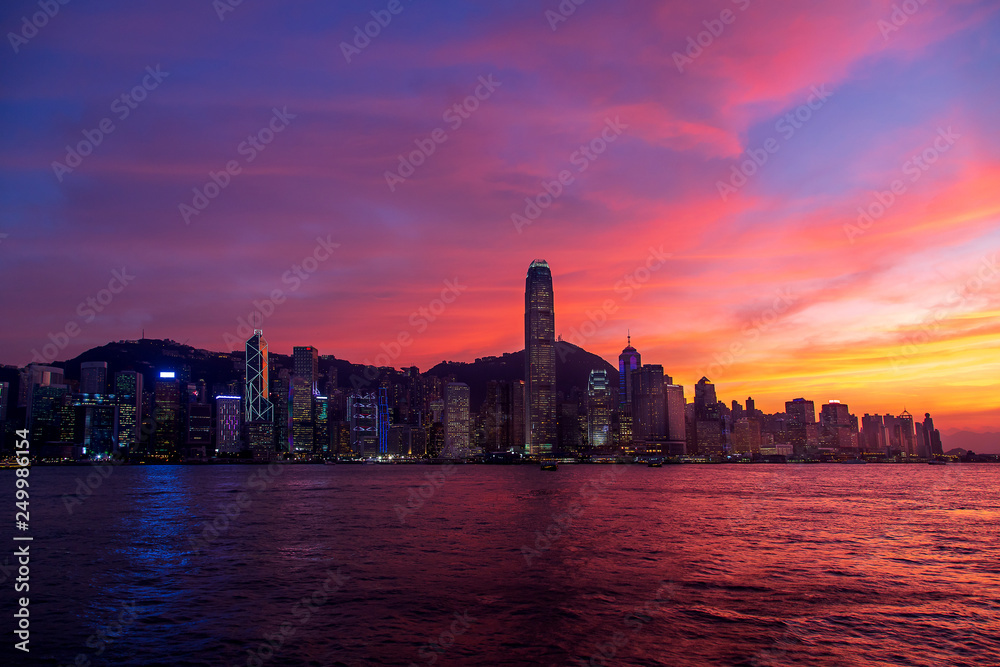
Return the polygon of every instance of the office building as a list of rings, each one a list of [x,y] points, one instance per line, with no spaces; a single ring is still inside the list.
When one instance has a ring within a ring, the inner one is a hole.
[[[525,304],[525,439],[528,453],[532,455],[548,455],[552,453],[556,443],[556,373],[555,350],[554,299],[551,269],[545,260],[534,260],[529,267],[526,279]]]

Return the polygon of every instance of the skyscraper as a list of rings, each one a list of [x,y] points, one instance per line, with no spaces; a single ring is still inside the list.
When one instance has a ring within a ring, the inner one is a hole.
[[[267,342],[263,337],[262,330],[257,329],[246,343],[246,419],[247,423],[264,422],[273,422],[274,415],[273,406],[267,397],[269,390],[268,355]]]
[[[143,375],[135,371],[122,371],[115,376],[115,396],[119,409],[119,433],[118,438],[120,446],[132,448],[140,442],[140,427],[142,423],[142,405]]]
[[[445,391],[444,431],[445,443],[443,456],[447,458],[468,457],[470,453],[470,389],[467,384],[454,382],[447,385]]]
[[[661,442],[666,440],[667,436],[666,404],[663,391],[664,385],[664,377],[663,366],[656,364],[646,364],[631,372],[632,393],[633,440],[637,447],[641,443]]]
[[[297,453],[312,454],[314,449],[314,396],[318,395],[317,387],[318,377],[318,350],[311,346],[298,346],[293,348],[293,372],[291,390],[291,411],[293,451]]]
[[[633,433],[632,400],[632,388],[633,382],[632,373],[641,366],[641,356],[635,348],[631,346],[629,333],[627,340],[627,345],[619,356],[619,386],[618,399],[616,408],[618,425],[618,446],[627,450],[632,447]]]
[[[668,431],[668,439],[672,444],[671,454],[683,454],[686,431],[685,414],[686,403],[683,386],[671,384],[665,382],[664,388]]]
[[[534,260],[529,267],[526,278],[525,299],[525,435],[527,452],[532,455],[552,454],[556,441],[556,390],[554,301],[551,269],[545,260]]]
[[[622,351],[619,357],[619,404],[622,405],[630,406],[632,401],[632,371],[641,367],[641,356],[634,347],[630,344],[630,333],[627,338],[627,346]]]
[[[106,362],[83,362],[81,365],[81,377],[80,392],[84,394],[102,394],[106,393],[107,387],[107,375],[108,367]]]
[[[603,450],[610,445],[610,435],[611,417],[613,408],[612,391],[608,381],[606,370],[591,370],[589,377],[587,403],[587,432],[589,449]]]
[[[218,453],[231,454],[237,454],[242,450],[241,431],[242,420],[241,416],[241,397],[220,395],[216,397],[216,449]]]
[[[155,386],[155,397],[154,420],[157,428],[154,433],[152,454],[159,458],[169,458],[178,454],[181,434],[181,388],[174,371],[161,371]]]

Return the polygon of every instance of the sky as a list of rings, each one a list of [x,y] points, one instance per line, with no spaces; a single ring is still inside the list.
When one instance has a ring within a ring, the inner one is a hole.
[[[1000,132],[1000,6],[996,2],[915,0],[637,2],[600,0],[484,3],[391,1],[359,2],[72,2],[62,5],[12,0],[0,8],[0,142],[0,363],[63,360],[113,340],[164,337],[211,350],[241,349],[254,313],[274,353],[302,344],[359,363],[427,368],[443,360],[462,361],[523,349],[524,278],[532,259],[547,259],[553,272],[557,335],[615,363],[629,332],[645,363],[658,363],[690,394],[703,374],[715,383],[721,400],[754,398],[759,409],[779,412],[792,397],[844,401],[854,413],[932,413],[941,429],[995,430],[1000,416]]]

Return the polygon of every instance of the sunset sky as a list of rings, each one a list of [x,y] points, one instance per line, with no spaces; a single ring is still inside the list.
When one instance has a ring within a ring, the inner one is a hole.
[[[69,325],[80,327],[56,360],[120,338],[170,338],[206,349],[231,350],[254,306],[279,290],[281,303],[266,309],[263,328],[273,353],[308,344],[340,358],[369,363],[404,334],[391,365],[429,367],[442,360],[466,361],[523,348],[524,275],[532,259],[545,258],[553,269],[557,333],[614,363],[630,331],[644,362],[658,363],[688,390],[706,374],[725,401],[753,396],[764,411],[779,411],[790,398],[841,399],[855,412],[931,412],[941,429],[1000,430],[1000,396],[1000,6],[996,2],[843,0],[660,2],[589,0],[564,17],[556,0],[502,2],[241,2],[69,2],[34,32],[23,23],[41,10],[36,2],[13,0],[0,9],[5,44],[0,49],[0,287],[0,363],[23,365]],[[123,268],[128,282],[118,294],[100,293]],[[212,171],[225,185],[201,201]],[[360,39],[366,24],[385,17],[374,38]],[[412,175],[399,164],[421,146]],[[92,315],[86,299],[111,299]],[[246,142],[268,126],[259,148]],[[80,161],[66,152],[83,141]]]

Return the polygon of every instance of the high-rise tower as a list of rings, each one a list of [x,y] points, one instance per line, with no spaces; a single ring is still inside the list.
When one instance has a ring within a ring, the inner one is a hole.
[[[262,330],[257,329],[246,343],[246,419],[247,423],[260,422],[273,422],[274,413],[272,403],[268,400],[269,384],[267,341],[263,337]]]
[[[317,385],[318,381],[318,350],[312,346],[295,346],[293,350],[293,372],[291,390],[291,411],[293,452],[311,454],[314,448],[314,396],[318,395]]]
[[[528,453],[532,455],[552,454],[556,440],[556,389],[554,303],[551,270],[546,260],[534,260],[529,267],[526,278],[525,299],[525,445]]]

